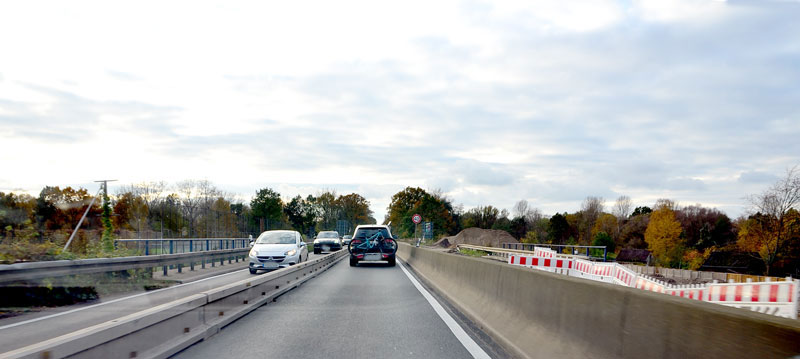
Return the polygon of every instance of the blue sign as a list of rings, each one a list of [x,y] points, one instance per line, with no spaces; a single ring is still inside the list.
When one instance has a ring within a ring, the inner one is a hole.
[[[433,222],[424,222],[423,225],[423,237],[426,239],[433,239]]]

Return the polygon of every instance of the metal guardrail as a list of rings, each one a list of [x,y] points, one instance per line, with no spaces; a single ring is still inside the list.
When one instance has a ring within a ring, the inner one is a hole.
[[[569,248],[573,249],[570,252],[574,255],[579,255],[579,252],[585,249],[586,253],[585,256],[591,258],[600,258],[591,256],[590,251],[592,249],[603,249],[603,255],[602,257],[604,262],[607,261],[607,246],[595,246],[573,245],[544,244],[518,243],[502,243],[502,248],[516,249],[520,249],[524,250],[527,246],[532,252],[536,247],[557,248]]]
[[[6,352],[0,348],[0,358],[106,358],[113,352],[118,357],[166,358],[195,343],[214,335],[227,325],[328,269],[339,260],[347,256],[347,251],[339,251],[300,264],[261,275],[254,275],[249,278],[186,296],[182,298],[54,338],[48,338],[38,343]]]
[[[119,239],[115,240],[117,247],[123,247],[129,249],[136,249],[146,256],[157,254],[170,254],[217,250],[244,248],[249,248],[249,238],[161,238],[159,239]]]
[[[533,251],[515,249],[505,248],[489,247],[473,245],[461,244],[457,244],[456,247],[461,248],[481,251],[488,252],[492,256],[496,256],[501,257],[507,259],[509,254],[519,254],[534,255]],[[556,254],[556,257],[565,258],[575,258],[586,259],[587,257],[579,255]]]
[[[98,273],[143,268],[162,267],[165,276],[170,266],[178,266],[179,273],[187,263],[192,271],[195,265],[200,264],[204,269],[207,263],[215,266],[217,262],[223,265],[225,260],[231,263],[240,259],[245,260],[250,247],[247,248],[215,250],[199,252],[110,258],[101,258],[74,260],[66,260],[18,263],[7,265],[0,265],[0,283],[56,277],[77,274]]]

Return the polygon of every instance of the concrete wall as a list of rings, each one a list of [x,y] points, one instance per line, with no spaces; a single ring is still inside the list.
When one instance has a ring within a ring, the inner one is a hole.
[[[504,346],[524,357],[653,358],[682,358],[691,357],[714,358],[786,358],[800,353],[800,325],[798,321],[700,302],[603,283],[568,277],[492,261],[401,245],[398,254],[417,274]]]

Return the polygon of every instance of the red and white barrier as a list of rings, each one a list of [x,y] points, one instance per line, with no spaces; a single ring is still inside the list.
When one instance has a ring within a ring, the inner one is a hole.
[[[796,319],[800,300],[800,281],[789,278],[782,282],[736,283],[709,283],[694,285],[672,285],[638,274],[623,266],[615,263],[600,263],[560,254],[550,249],[537,247],[532,255],[509,254],[508,263],[570,276],[616,284],[659,293],[695,300],[699,300],[729,306],[748,309],[762,313]]]
[[[707,297],[702,299],[713,303],[740,308],[744,308],[763,313],[790,318],[797,319],[798,305],[798,288],[800,288],[800,281],[788,279],[787,281],[777,282],[735,283],[716,283],[708,284]]]

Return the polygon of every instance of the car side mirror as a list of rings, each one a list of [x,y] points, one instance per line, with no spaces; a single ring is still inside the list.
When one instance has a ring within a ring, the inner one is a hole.
[[[299,243],[298,247],[302,247],[308,245],[304,242],[300,242],[300,245]]]

